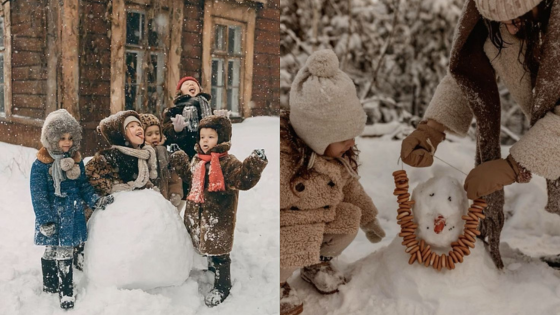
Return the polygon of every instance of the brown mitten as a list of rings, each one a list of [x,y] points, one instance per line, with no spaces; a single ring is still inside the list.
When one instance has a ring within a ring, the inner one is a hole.
[[[468,198],[472,200],[488,195],[503,188],[505,186],[516,182],[520,173],[521,169],[518,163],[517,163],[510,154],[506,159],[498,159],[482,163],[476,167],[470,172],[465,180],[464,187],[467,193]]]
[[[374,219],[374,220],[368,223],[362,227],[362,229],[365,233],[368,240],[372,243],[376,243],[380,241],[385,236],[385,232],[384,231],[380,225],[377,219]]]
[[[404,163],[414,167],[427,167],[432,165],[433,161],[433,155],[439,143],[441,143],[445,138],[445,132],[444,134],[445,127],[441,124],[433,120],[429,120],[418,125],[417,129],[402,141],[401,152],[401,158]]]

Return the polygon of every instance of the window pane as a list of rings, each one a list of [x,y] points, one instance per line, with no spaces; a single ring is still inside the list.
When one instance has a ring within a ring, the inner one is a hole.
[[[239,85],[240,71],[240,60],[238,59],[228,60],[228,78],[227,83],[228,81],[228,87],[238,87]]]
[[[212,86],[223,86],[224,84],[224,64],[223,66],[224,61],[223,59],[213,58],[212,61],[212,75],[211,82]]]
[[[126,43],[134,45],[140,45],[142,37],[143,28],[144,14],[135,12],[127,12],[127,22],[126,29],[127,27],[126,39]]]
[[[0,54],[0,84],[3,84],[4,82],[4,55],[2,54]]]
[[[126,52],[126,67],[125,90],[125,110],[133,110],[136,97],[137,87],[137,71],[138,57],[137,53],[133,52]]]
[[[162,40],[164,36],[167,32],[169,21],[168,15],[160,12],[157,16],[152,19],[148,20],[148,45],[154,47],[163,47],[163,43]]]
[[[236,55],[241,54],[241,27],[239,26],[229,26],[228,43],[228,54],[234,54]]]
[[[223,87],[212,87],[211,92],[212,99],[211,104],[212,109],[222,109],[223,107]]]
[[[143,112],[147,113],[156,114],[156,110],[158,103],[158,99],[159,99],[158,95],[158,91],[156,86],[148,86],[147,93],[148,91],[148,107]]]
[[[4,48],[4,18],[0,18],[0,48]]]
[[[226,26],[222,25],[216,25],[215,31],[215,35],[214,46],[215,50],[224,51],[225,51],[225,38]]]
[[[228,86],[227,95],[228,110],[230,110],[231,111],[233,116],[240,116],[239,109],[239,88],[229,88]]]
[[[148,70],[148,81],[147,79],[148,84],[155,84],[159,81],[157,81],[158,67],[158,55],[156,54],[151,54],[150,57],[149,65]]]

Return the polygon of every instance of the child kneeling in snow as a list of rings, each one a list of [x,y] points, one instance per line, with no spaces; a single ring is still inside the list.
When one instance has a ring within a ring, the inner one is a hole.
[[[175,170],[175,163],[180,164],[176,166],[181,168],[183,164],[188,164],[188,156],[182,151],[176,151],[171,155],[163,145],[164,139],[160,122],[158,118],[151,114],[140,114],[140,119],[144,127],[145,139],[145,144],[153,147],[156,153],[158,164],[158,177],[152,180],[153,184],[159,188],[161,194],[173,204],[181,212],[181,200],[183,197],[183,187],[181,178],[177,174]]]
[[[336,257],[354,240],[360,226],[371,243],[379,242],[385,235],[376,217],[378,212],[370,197],[363,190],[357,172],[357,150],[354,139],[362,133],[367,119],[356,93],[355,86],[349,77],[339,69],[337,56],[331,50],[320,50],[311,55],[303,68],[299,70],[292,85],[290,95],[290,112],[281,112],[280,221],[280,260],[281,268],[280,279],[281,291],[280,306],[281,314],[300,314],[303,310],[303,304],[287,281],[294,271],[301,268],[300,274],[303,279],[313,285],[320,293],[327,294],[338,292],[338,287],[346,282],[345,278],[331,263],[332,258]]]
[[[116,113],[102,120],[98,126],[98,130],[112,147],[100,151],[86,164],[86,172],[91,184],[100,195],[106,195],[120,191],[129,191],[146,188],[153,188],[154,184],[150,181],[158,178],[156,152],[152,146],[144,144],[144,129],[139,116],[135,111],[129,110]]]
[[[215,306],[223,302],[229,294],[231,288],[230,265],[231,261],[229,254],[232,250],[239,190],[248,190],[257,184],[267,163],[263,150],[256,150],[241,163],[234,155],[228,155],[231,145],[232,126],[229,119],[224,116],[208,116],[200,121],[199,130],[199,141],[195,146],[197,154],[192,159],[187,177],[191,182],[190,193],[187,198],[187,204],[184,218],[184,222],[191,237],[194,246],[200,254],[208,256],[209,270],[214,271],[215,275],[214,287],[205,298],[206,305],[210,307]]]
[[[49,114],[44,123],[41,135],[41,142],[43,146],[37,154],[37,158],[32,167],[30,179],[30,187],[33,207],[36,215],[35,230],[35,244],[47,246],[41,261],[43,277],[43,291],[51,293],[59,292],[60,304],[61,308],[68,309],[74,307],[73,284],[73,269],[72,265],[73,249],[87,240],[87,229],[84,211],[84,202],[93,209],[103,209],[108,204],[113,202],[113,196],[99,197],[88,182],[85,173],[83,161],[79,152],[81,137],[81,128],[78,122],[64,109],[60,109]]]

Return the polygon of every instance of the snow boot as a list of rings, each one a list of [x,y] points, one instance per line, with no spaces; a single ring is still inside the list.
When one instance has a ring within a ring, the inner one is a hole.
[[[59,289],[60,307],[64,309],[69,309],[74,307],[73,284],[73,277],[72,258],[67,260],[61,260],[57,261],[58,265]]]
[[[59,284],[57,264],[56,260],[48,260],[41,258],[42,271],[43,277],[43,291],[49,293],[57,293],[58,291]]]
[[[555,269],[560,270],[560,254],[558,255],[544,256],[540,258],[541,260],[542,261],[548,264],[551,268]]]
[[[212,263],[215,269],[215,277],[214,286],[212,290],[205,296],[205,304],[209,307],[213,307],[218,305],[222,303],[229,295],[232,286],[231,283],[230,267],[231,261],[228,253],[227,255],[215,256],[211,256]]]
[[[280,309],[280,315],[297,315],[303,313],[303,303],[297,295],[296,291],[291,288],[287,282],[281,284]]]
[[[317,291],[323,294],[333,294],[338,292],[338,287],[346,283],[346,280],[342,273],[341,273],[333,267],[330,261],[331,258],[322,258],[322,262],[318,264],[313,265],[302,268],[300,272],[301,278],[314,286]]]
[[[81,244],[74,248],[73,255],[73,260],[74,266],[77,270],[82,271],[83,271],[84,257],[84,243]]]

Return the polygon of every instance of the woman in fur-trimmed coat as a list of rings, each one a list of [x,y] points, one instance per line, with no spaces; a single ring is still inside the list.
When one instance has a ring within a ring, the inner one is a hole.
[[[488,236],[492,257],[498,269],[504,267],[499,252],[499,240],[504,221],[503,207],[504,199],[503,186],[516,182],[520,183],[529,182],[532,173],[545,177],[548,184],[548,200],[547,211],[560,214],[560,107],[560,64],[557,59],[560,52],[560,0],[532,0],[520,1],[498,0],[467,0],[456,30],[450,58],[449,72],[440,83],[420,125],[402,143],[401,157],[404,162],[415,167],[426,167],[433,163],[433,154],[447,132],[465,136],[474,116],[477,123],[477,151],[475,159],[476,166],[465,179],[465,189],[469,198],[474,199],[484,196],[488,204],[486,219],[482,222],[480,239]],[[510,154],[505,160],[500,157],[500,120],[501,108],[496,76],[501,79],[533,126],[510,150]]]

